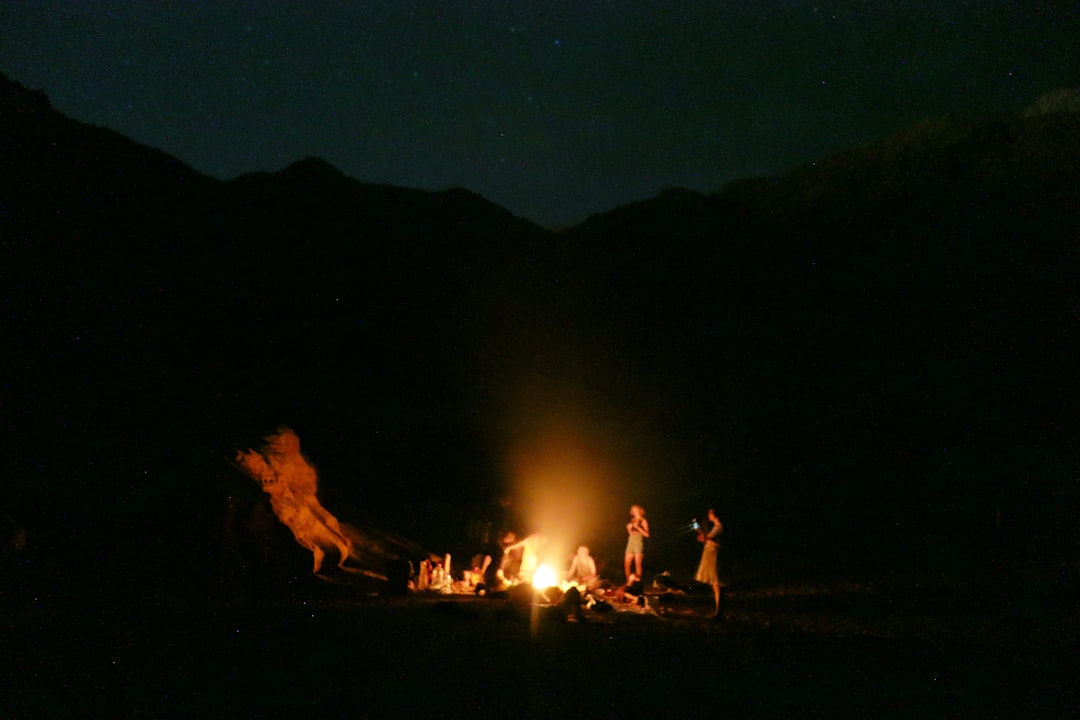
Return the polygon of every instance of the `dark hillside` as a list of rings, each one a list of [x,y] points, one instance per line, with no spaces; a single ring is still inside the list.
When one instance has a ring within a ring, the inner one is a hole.
[[[222,184],[108,130],[77,123],[54,112],[46,97],[4,79],[0,123],[5,144],[0,201],[3,243],[4,426],[3,456],[17,492],[13,510],[18,516],[63,513],[77,507],[76,524],[96,513],[137,515],[187,487],[190,472],[207,473],[236,448],[285,421],[299,427],[332,474],[366,488],[363,492],[338,488],[354,503],[400,503],[416,491],[389,478],[412,477],[446,501],[453,494],[456,463],[446,457],[469,445],[450,406],[460,402],[461,328],[473,320],[466,308],[483,292],[481,286],[509,256],[547,243],[549,235],[464,189],[433,193],[358,183],[318,160],[301,161],[276,174],[250,175]],[[414,450],[417,437],[426,438],[424,452]],[[105,500],[118,493],[124,504]]]
[[[602,274],[607,324],[625,350],[680,408],[670,429],[698,471],[706,467],[724,484],[737,514],[788,553],[807,547],[854,566],[881,562],[881,554],[972,565],[969,558],[999,544],[1061,560],[1069,519],[1077,511],[1076,395],[1070,380],[1078,350],[1077,272],[1080,259],[1080,114],[1045,113],[972,126],[951,122],[929,123],[870,147],[825,159],[784,176],[734,184],[713,197],[675,191],[594,218],[570,233],[592,253],[586,263]]]
[[[108,534],[130,520],[144,532],[179,493],[194,507],[202,479],[228,475],[228,455],[281,423],[294,426],[321,470],[326,495],[424,541],[459,542],[470,506],[507,482],[508,454],[550,417],[575,418],[585,450],[610,453],[620,492],[648,497],[659,527],[674,527],[719,495],[730,509],[731,542],[746,558],[760,552],[815,568],[962,567],[992,581],[1009,564],[1047,576],[1076,562],[1071,528],[1077,513],[1076,375],[1080,220],[1080,117],[1061,99],[1041,104],[1037,113],[975,125],[942,120],[777,177],[733,184],[714,196],[673,189],[556,234],[541,229],[463,189],[436,193],[359,183],[317,158],[220,183],[116,134],[61,117],[44,96],[0,80],[0,186],[3,473],[14,488],[11,510],[36,537]]]

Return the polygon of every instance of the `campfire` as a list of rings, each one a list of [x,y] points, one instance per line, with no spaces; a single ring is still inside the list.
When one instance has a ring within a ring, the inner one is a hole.
[[[593,569],[589,584],[579,576],[571,580],[552,558],[561,557],[566,541],[557,534],[554,540],[544,533],[537,532],[517,540],[509,533],[502,564],[491,587],[484,582],[484,567],[477,566],[476,559],[455,577],[450,554],[438,555],[417,546],[401,546],[400,554],[382,554],[401,566],[401,587],[446,594],[493,595],[503,596],[508,592],[517,597],[532,599],[536,605],[557,606],[568,596],[574,598],[563,610],[580,614],[581,606],[592,607],[610,596],[624,602],[622,588],[601,587]],[[318,473],[301,451],[299,436],[291,429],[283,427],[264,438],[262,447],[236,452],[235,463],[268,494],[273,514],[288,528],[299,545],[312,553],[314,573],[323,577],[328,558],[340,570],[388,581],[389,577],[366,568],[368,557],[377,545],[367,534],[341,522],[318,501]]]
[[[553,568],[549,565],[545,563],[540,565],[535,572],[532,579],[532,584],[535,589],[540,590],[544,590],[550,587],[557,586],[560,584]]]

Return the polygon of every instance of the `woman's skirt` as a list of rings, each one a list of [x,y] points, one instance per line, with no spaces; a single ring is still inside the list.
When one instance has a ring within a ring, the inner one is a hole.
[[[713,543],[706,543],[702,555],[695,577],[696,582],[711,584],[721,584],[718,572],[718,546]]]

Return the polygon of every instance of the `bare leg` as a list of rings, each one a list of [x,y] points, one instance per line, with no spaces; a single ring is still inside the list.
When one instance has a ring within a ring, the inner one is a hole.
[[[629,584],[632,571],[634,555],[630,553],[626,553],[624,557],[624,567],[627,584],[628,582]]]
[[[713,584],[716,611],[712,617],[713,621],[719,621],[723,620],[724,608],[724,588],[718,583]]]
[[[636,573],[639,579],[644,581],[643,572],[643,554],[638,553],[634,556],[636,568]]]

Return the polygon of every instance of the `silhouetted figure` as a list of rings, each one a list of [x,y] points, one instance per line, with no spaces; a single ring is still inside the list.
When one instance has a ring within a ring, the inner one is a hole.
[[[572,586],[564,592],[557,606],[559,617],[566,618],[573,614],[576,620],[580,622],[584,622],[585,618],[583,611],[581,594],[577,587]]]
[[[550,587],[543,590],[537,590],[530,585],[522,583],[516,586],[509,591],[509,603],[520,617],[533,618],[533,612],[539,621],[565,622],[572,614],[578,622],[585,622],[582,597],[579,590],[572,586],[564,592],[557,587]]]
[[[617,588],[613,594],[614,600],[619,603],[644,605],[644,587],[640,577],[631,572],[626,584]]]

